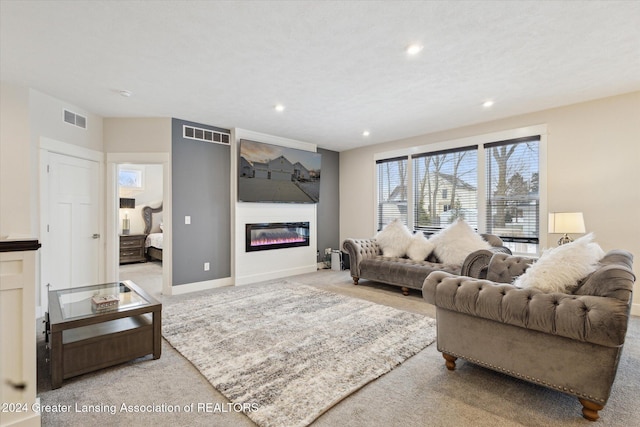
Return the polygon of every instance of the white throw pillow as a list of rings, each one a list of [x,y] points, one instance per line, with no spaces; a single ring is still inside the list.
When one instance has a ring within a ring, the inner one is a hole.
[[[491,245],[487,242],[468,225],[464,220],[458,219],[458,220],[434,235],[428,240],[435,245],[434,253],[443,264],[462,265],[467,256],[476,250],[485,249],[490,249]]]
[[[376,234],[375,239],[382,250],[384,257],[403,257],[406,253],[407,249],[411,243],[412,235],[408,228],[398,219],[386,225],[381,231]]]
[[[599,261],[604,257],[605,253],[597,243],[592,242],[594,233],[590,233],[572,242],[544,251],[540,258],[519,277],[514,281],[514,285],[522,288],[533,287],[548,293],[553,292],[567,293],[573,291],[577,286],[579,280],[585,277],[597,269]]]
[[[421,231],[417,231],[412,237],[411,243],[407,249],[407,256],[411,259],[415,261],[420,261],[425,260],[434,249],[435,245],[427,239]]]

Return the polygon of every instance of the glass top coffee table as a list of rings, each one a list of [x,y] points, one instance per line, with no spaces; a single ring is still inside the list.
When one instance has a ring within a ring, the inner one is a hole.
[[[67,289],[49,291],[49,310],[47,318],[47,331],[50,335],[51,367],[52,388],[59,388],[65,379],[152,354],[154,359],[161,357],[161,304],[149,295],[132,281],[117,282]]]

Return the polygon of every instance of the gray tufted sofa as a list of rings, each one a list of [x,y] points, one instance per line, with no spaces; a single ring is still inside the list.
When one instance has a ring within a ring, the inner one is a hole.
[[[628,323],[635,277],[632,271],[632,255],[626,251],[615,250],[607,253],[601,261],[597,270],[582,280],[573,294],[545,293],[533,288],[521,289],[509,284],[532,263],[531,259],[501,254],[494,255],[490,260],[485,280],[453,275],[446,272],[434,272],[424,281],[423,298],[437,307],[437,349],[442,352],[449,370],[454,370],[458,358],[578,397],[583,407],[583,416],[592,421],[598,419],[598,412],[607,402],[615,377]]]
[[[382,257],[382,252],[375,239],[346,239],[343,243],[343,248],[349,255],[351,275],[356,286],[361,278],[368,279],[401,287],[403,294],[408,295],[410,289],[421,290],[426,277],[433,271],[442,271],[474,277],[484,277],[488,263],[494,253],[499,252],[511,254],[510,250],[503,246],[503,241],[497,236],[489,234],[480,234],[493,248],[489,250],[479,250],[472,253],[468,256],[462,266],[456,265],[443,264],[432,254],[424,261],[414,261],[408,258],[390,257]]]

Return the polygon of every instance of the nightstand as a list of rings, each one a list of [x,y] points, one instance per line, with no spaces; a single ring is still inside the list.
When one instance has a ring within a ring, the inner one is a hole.
[[[145,253],[145,246],[146,234],[135,234],[133,235],[120,235],[120,264],[139,262],[146,262]]]

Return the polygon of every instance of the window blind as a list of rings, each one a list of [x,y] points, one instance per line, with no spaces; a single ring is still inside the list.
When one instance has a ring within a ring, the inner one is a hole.
[[[396,219],[400,219],[406,226],[407,222],[407,165],[408,157],[401,157],[399,158],[386,159],[377,161],[378,193],[378,230],[380,230],[387,224]]]
[[[433,232],[440,230],[460,218],[468,222],[472,227],[477,228],[478,223],[477,196],[477,146],[420,154],[412,156],[413,165],[414,189],[414,220],[415,228]]]
[[[486,206],[487,218],[486,229],[488,233],[499,235],[505,242],[513,242],[527,244],[537,244],[539,240],[539,151],[540,135],[485,144],[487,191]]]

